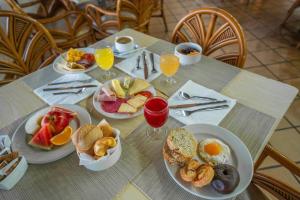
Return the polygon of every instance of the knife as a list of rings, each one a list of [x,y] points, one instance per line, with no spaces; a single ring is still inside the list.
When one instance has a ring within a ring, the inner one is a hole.
[[[174,109],[182,108],[186,108],[198,106],[208,105],[217,104],[224,103],[228,102],[225,100],[221,100],[223,101],[216,101],[201,103],[196,103],[186,104],[170,105],[169,108]]]
[[[148,76],[148,68],[146,60],[146,53],[144,50],[143,55],[144,69],[144,79],[147,80]]]
[[[98,85],[81,85],[79,86],[62,87],[48,88],[43,89],[43,91],[47,91],[60,90],[74,89],[85,88],[98,87]]]

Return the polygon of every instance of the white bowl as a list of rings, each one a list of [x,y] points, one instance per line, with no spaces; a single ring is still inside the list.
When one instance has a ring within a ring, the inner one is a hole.
[[[175,54],[179,59],[181,65],[189,65],[194,64],[200,61],[201,60],[202,48],[201,46],[195,43],[189,42],[185,42],[187,43],[182,43],[177,45],[175,48]],[[187,48],[190,47],[199,51],[199,54],[193,55],[186,55],[181,53],[180,50],[184,48]]]
[[[119,36],[115,38],[115,47],[118,52],[124,52],[134,49],[134,39],[132,37],[128,36]],[[119,39],[121,38],[127,38],[131,41],[127,43],[119,43],[118,40]]]
[[[97,160],[90,162],[90,164],[83,165],[88,169],[94,171],[101,171],[109,168],[113,166],[119,159],[121,155],[122,149],[121,150],[120,132],[118,129],[113,129],[113,132],[115,135],[116,140],[117,144],[115,147],[108,149],[108,151],[107,155],[104,156]]]

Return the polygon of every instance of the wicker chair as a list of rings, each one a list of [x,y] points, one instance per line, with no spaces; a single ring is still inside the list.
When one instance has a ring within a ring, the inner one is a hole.
[[[57,55],[58,49],[54,40],[48,31],[39,23],[35,20],[27,16],[17,14],[13,12],[1,11],[0,14],[1,21],[0,30],[0,77],[0,85],[5,84],[48,65],[53,62]]]
[[[153,13],[152,17],[160,17],[164,20],[163,21],[165,28],[165,32],[168,32],[168,28],[165,15],[164,12],[164,7],[163,9],[164,4],[164,0],[155,0],[154,3],[155,3],[154,6],[154,15]]]
[[[153,10],[154,4],[153,0],[117,0],[116,11],[106,10],[100,7],[94,6],[96,5],[90,4],[86,5],[86,13],[93,19],[94,23],[94,29],[95,29],[99,39],[106,37],[124,28],[132,28],[139,31],[144,33],[148,32],[148,28],[150,20]]]
[[[252,184],[249,187],[247,192],[245,192],[236,199],[241,200],[248,200],[267,199],[257,187],[258,186],[262,188],[267,191],[280,200],[300,200],[300,192],[290,186],[289,186],[274,178],[263,174],[263,173],[257,171],[258,168],[265,159],[266,157],[270,157],[279,163],[288,170],[294,175],[300,177],[300,168],[293,162],[273,148],[271,145],[267,145],[259,158],[255,164],[254,169],[255,172],[252,180]]]
[[[172,34],[171,42],[176,43],[187,42],[189,41],[198,43],[203,49],[203,54],[207,56],[211,56],[219,60],[232,65],[242,68],[245,62],[246,56],[246,44],[245,37],[243,31],[241,27],[234,17],[227,12],[221,9],[217,8],[201,8],[190,13],[183,18],[176,26]]]

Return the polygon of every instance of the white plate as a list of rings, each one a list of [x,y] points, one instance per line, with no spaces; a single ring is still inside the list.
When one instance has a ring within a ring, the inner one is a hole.
[[[63,74],[75,74],[88,72],[96,68],[97,67],[96,63],[88,68],[88,69],[80,71],[69,71],[63,68],[61,65],[63,65],[67,62],[62,58],[62,55],[66,58],[66,52],[63,53],[63,54],[58,56],[54,61],[53,64],[53,69],[57,72]],[[83,51],[85,51],[83,52],[94,54],[95,50],[94,48],[76,48]]]
[[[211,186],[207,186],[200,188],[193,187],[191,183],[188,183],[182,180],[178,174],[179,167],[170,165],[165,159],[164,161],[165,165],[169,174],[178,185],[188,192],[196,196],[207,199],[215,199],[213,200],[222,199],[228,199],[236,196],[242,192],[247,188],[251,181],[253,174],[253,163],[252,158],[247,148],[241,140],[231,132],[221,127],[213,125],[205,124],[196,124],[182,127],[195,135],[196,139],[199,141],[206,138],[216,138],[222,141],[230,147],[232,159],[230,164],[236,167],[240,175],[240,181],[238,185],[232,193],[228,194],[222,194],[215,191]]]
[[[40,113],[44,113],[50,110],[51,107],[49,106],[38,111],[30,116],[22,122],[16,130],[12,138],[12,147],[13,151],[18,151],[21,155],[25,156],[26,160],[30,163],[35,164],[42,164],[52,162],[60,159],[72,153],[75,149],[71,141],[67,144],[60,147],[57,147],[49,151],[36,148],[32,147],[27,144],[26,138],[27,134],[25,131],[25,126],[26,122],[30,117],[38,112]],[[91,118],[88,112],[83,108],[79,106],[75,105],[65,104],[60,105],[53,105],[58,106],[68,109],[77,113],[81,125],[86,124],[91,124]],[[74,132],[78,128],[74,122],[71,122],[70,124]]]
[[[114,52],[114,55],[116,58],[122,58],[123,60],[124,58],[128,58],[136,54],[136,53],[141,52],[142,50],[139,51],[134,51],[135,52],[129,53],[129,54],[121,55],[127,52],[122,52],[122,54],[120,52],[118,52],[118,50],[115,48],[115,45],[112,46],[113,52]],[[139,45],[136,44],[134,45],[134,49],[140,48]],[[119,54],[121,54],[120,56]]]
[[[93,99],[93,104],[95,109],[101,114],[107,117],[115,119],[126,119],[133,118],[142,114],[143,114],[143,108],[142,108],[137,112],[133,114],[127,114],[115,113],[111,113],[105,112],[102,108],[102,107],[99,102],[95,100],[97,96],[101,91],[102,87],[107,86],[109,86],[110,88],[111,81],[107,81],[100,87],[99,88],[94,94]],[[156,92],[153,86],[150,86],[149,88],[145,90],[151,92],[154,97],[156,94]],[[124,77],[118,77],[120,78],[115,78],[121,81],[123,81]]]

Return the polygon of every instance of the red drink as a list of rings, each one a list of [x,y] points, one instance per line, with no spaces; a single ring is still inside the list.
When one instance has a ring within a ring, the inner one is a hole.
[[[164,125],[168,117],[169,110],[168,107],[168,102],[162,98],[158,97],[154,97],[152,98],[151,98],[145,103],[144,108],[144,114],[145,118],[148,123],[148,124],[154,128],[159,128]]]

